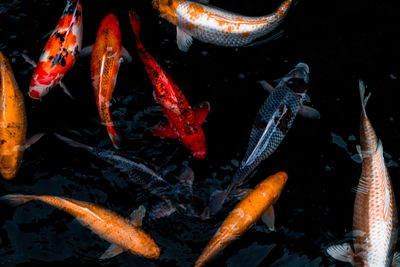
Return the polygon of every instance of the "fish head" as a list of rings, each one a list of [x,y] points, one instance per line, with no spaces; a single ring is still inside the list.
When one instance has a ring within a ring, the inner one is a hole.
[[[29,95],[31,98],[39,100],[50,91],[53,87],[57,85],[64,75],[59,72],[51,72],[49,66],[52,63],[40,61],[34,71],[30,84]]]
[[[309,81],[309,68],[307,64],[301,62],[297,64],[295,68],[290,71],[282,80],[290,90],[297,94],[300,98],[305,99]]]
[[[37,83],[32,86],[32,82],[31,85],[29,89],[29,94],[28,92],[29,97],[36,100],[40,100],[42,97],[48,93],[51,87],[48,86],[50,85],[39,84]]]
[[[183,145],[191,151],[193,157],[197,159],[205,159],[207,155],[207,150],[206,141],[204,133],[202,129],[200,129],[194,133],[190,135],[184,135],[181,139]]]
[[[0,172],[4,179],[9,180],[13,179],[16,175],[20,165],[22,156],[20,156],[17,154],[12,154],[8,155],[3,155],[0,159]]]

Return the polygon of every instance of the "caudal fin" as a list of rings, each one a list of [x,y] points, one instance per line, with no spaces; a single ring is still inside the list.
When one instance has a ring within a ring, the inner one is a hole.
[[[361,102],[363,115],[367,117],[366,110],[365,108],[369,98],[371,94],[368,94],[367,98],[366,96],[365,98],[365,85],[364,83],[360,78],[359,83],[359,87]]]
[[[230,192],[230,190],[224,190],[222,191],[218,190],[214,192],[213,193],[210,198],[209,207],[210,214],[213,215],[217,213],[222,207],[224,203]]]
[[[139,39],[139,34],[141,26],[140,20],[137,14],[132,10],[129,11],[129,16],[132,27],[132,28],[137,39]]]
[[[13,206],[17,206],[25,203],[34,199],[35,199],[36,196],[31,195],[13,194],[8,194],[10,195],[5,195],[1,197],[0,196],[0,200],[5,201],[12,205]]]
[[[56,133],[53,134],[59,139],[63,141],[69,145],[73,147],[82,148],[89,151],[93,150],[93,147],[88,146],[73,140],[64,136],[60,135]]]

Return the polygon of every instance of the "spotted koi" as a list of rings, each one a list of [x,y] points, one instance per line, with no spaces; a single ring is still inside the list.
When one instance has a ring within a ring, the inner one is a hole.
[[[309,67],[304,63],[300,63],[284,77],[266,100],[257,115],[251,132],[249,144],[247,151],[239,167],[227,189],[223,191],[217,191],[212,194],[210,204],[210,210],[211,214],[218,212],[222,206],[226,198],[231,192],[235,188],[242,183],[255,168],[275,151],[282,141],[292,124],[298,112],[304,108],[303,103],[306,97],[306,92],[308,88],[309,76]],[[319,117],[319,112],[307,106],[307,113],[314,113],[313,117]]]
[[[180,50],[187,52],[192,42],[193,37],[201,41],[221,46],[232,47],[239,47],[250,43],[254,40],[269,33],[279,25],[288,12],[288,11],[293,0],[285,0],[276,11],[269,15],[258,17],[249,17],[237,14],[208,5],[206,0],[199,1],[179,0],[153,0],[153,7],[159,10],[162,17],[177,26],[177,43]]]
[[[64,211],[75,217],[83,225],[87,227],[106,240],[114,244],[106,253],[101,256],[102,259],[109,258],[118,254],[126,250],[131,252],[137,255],[153,259],[159,258],[160,250],[158,246],[148,233],[141,229],[141,223],[142,217],[131,218],[132,220],[130,221],[98,205],[82,201],[62,197],[41,195],[43,196],[13,194],[2,196],[0,199],[8,201],[14,205],[19,205],[34,200],[38,200],[46,203]]]
[[[175,83],[147,51],[139,39],[140,22],[135,13],[131,10],[130,15],[130,19],[136,39],[136,43],[139,55],[152,81],[154,90],[153,94],[156,101],[162,108],[164,116],[168,119],[168,123],[161,124],[152,130],[153,135],[163,138],[167,137],[180,140],[186,148],[190,150],[193,156],[198,159],[205,159],[207,151],[205,135],[201,126],[204,122],[210,110],[210,106],[208,102],[204,102],[198,106],[192,109],[184,95]]]
[[[29,96],[34,99],[40,99],[50,91],[54,87],[59,84],[64,90],[68,95],[69,93],[66,88],[62,83],[62,80],[65,75],[72,67],[78,58],[81,50],[82,40],[82,7],[79,0],[68,0],[67,4],[61,17],[58,22],[56,29],[52,33],[46,44],[35,69],[30,83]]]
[[[360,127],[360,139],[361,147],[358,148],[363,159],[362,166],[362,171],[357,190],[354,207],[353,222],[353,235],[354,253],[348,243],[332,246],[327,249],[327,253],[337,260],[349,262],[355,266],[399,266],[400,262],[400,254],[394,251],[397,239],[397,227],[398,223],[396,203],[394,194],[389,174],[384,161],[382,143],[378,139],[372,126],[367,116],[365,108],[368,98],[364,98],[365,92],[365,87],[362,81],[359,83],[362,108]]]
[[[196,267],[201,266],[229,244],[235,239],[240,236],[252,226],[261,217],[264,223],[272,230],[274,229],[274,214],[273,205],[278,199],[285,185],[288,178],[287,174],[284,172],[279,172],[270,176],[257,185],[241,202],[239,202],[227,217],[208,244],[194,265]]]

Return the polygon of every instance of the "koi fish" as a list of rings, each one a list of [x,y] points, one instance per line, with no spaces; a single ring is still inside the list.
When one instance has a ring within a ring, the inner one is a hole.
[[[228,47],[239,47],[248,44],[254,40],[269,33],[279,25],[288,12],[292,0],[285,0],[276,11],[269,15],[258,17],[249,17],[237,14],[208,5],[208,0],[195,1],[181,0],[153,0],[153,7],[159,10],[162,17],[171,23],[177,26],[177,45],[180,50],[187,52],[193,41],[193,37],[203,42]]]
[[[362,171],[357,190],[354,207],[353,222],[353,242],[355,251],[353,251],[348,243],[330,246],[327,250],[327,253],[334,258],[341,261],[348,262],[355,266],[400,266],[400,253],[394,252],[397,236],[397,226],[398,222],[397,215],[396,203],[390,177],[384,161],[382,143],[378,139],[372,126],[367,116],[365,108],[369,96],[364,99],[365,87],[361,80],[359,86],[362,106],[362,110],[360,128],[360,141],[361,145],[358,149],[363,159],[362,166]]]
[[[130,61],[130,57],[126,50],[121,45],[121,35],[117,18],[115,15],[110,13],[101,22],[97,35],[95,43],[92,48],[91,61],[91,76],[95,94],[95,98],[102,124],[106,126],[108,134],[115,148],[119,148],[121,139],[114,127],[109,109],[109,105],[115,85],[120,64],[123,61],[121,56],[125,56]]]
[[[296,67],[287,74],[279,83],[275,89],[271,88],[266,82],[262,83],[263,87],[271,92],[270,96],[266,99],[257,116],[250,135],[250,139],[247,151],[239,167],[227,189],[223,191],[217,191],[212,194],[210,202],[210,213],[214,214],[220,210],[225,200],[234,189],[243,182],[248,175],[264,160],[270,156],[278,147],[290,128],[297,114],[298,113],[311,118],[319,118],[319,112],[312,108],[303,105],[306,95],[307,87],[309,80],[309,67],[304,63],[299,63]]]
[[[1,106],[0,123],[0,172],[5,179],[10,179],[14,178],[20,166],[25,148],[27,123],[24,100],[23,95],[19,89],[13,74],[10,63],[4,55],[0,51],[0,86],[1,90],[0,99]]]
[[[65,85],[62,83],[62,79],[66,73],[70,70],[78,58],[81,50],[82,38],[82,7],[79,0],[68,0],[67,4],[61,17],[58,22],[56,29],[52,33],[44,48],[44,49],[37,64],[26,57],[27,62],[31,63],[35,68],[30,84],[29,92],[29,96],[34,99],[40,99],[50,91],[54,87],[58,84],[63,88],[64,92],[71,96]]]
[[[107,253],[103,254],[102,259],[108,258],[114,256],[120,252],[125,251],[129,251],[137,255],[153,259],[159,258],[160,250],[158,246],[148,233],[144,232],[140,227],[142,218],[131,218],[131,222],[112,212],[100,206],[90,203],[57,196],[42,196],[13,194],[2,196],[0,199],[8,201],[14,205],[19,205],[34,200],[39,200],[53,206],[66,212],[77,218],[79,222],[103,238],[119,247],[118,249],[114,248],[108,250]],[[115,255],[110,250],[116,251]],[[135,211],[134,215],[138,213]]]
[[[239,236],[243,234],[254,223],[261,217],[264,223],[272,230],[274,229],[274,214],[273,205],[278,199],[288,178],[286,172],[279,172],[270,176],[257,185],[253,191],[248,194],[248,196],[238,203],[222,224],[208,244],[196,262],[194,266],[197,267],[202,265]]]
[[[130,18],[132,26],[136,38],[136,43],[139,55],[152,81],[154,90],[153,95],[156,101],[162,108],[164,116],[167,118],[168,122],[159,125],[152,130],[153,135],[163,138],[167,137],[180,140],[186,148],[190,150],[193,156],[198,159],[205,159],[207,152],[205,135],[201,127],[210,110],[210,106],[208,102],[204,102],[198,106],[192,109],[185,97],[178,87],[168,75],[147,51],[139,39],[140,23],[139,19],[133,11],[130,11]]]
[[[164,200],[175,203],[189,203],[192,199],[191,185],[186,187],[185,182],[192,178],[188,178],[184,181],[172,184],[167,181],[152,169],[137,160],[130,159],[121,153],[89,146],[78,142],[58,134],[55,133],[56,137],[73,147],[81,148],[86,150],[91,154],[104,161],[110,164],[122,172],[127,174],[133,183],[140,185],[154,195]]]

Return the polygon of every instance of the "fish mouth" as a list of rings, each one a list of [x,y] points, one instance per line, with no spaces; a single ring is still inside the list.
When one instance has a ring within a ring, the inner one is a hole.
[[[197,158],[195,159],[199,159],[201,160],[206,158],[207,154],[205,151],[195,151],[197,152],[193,152],[193,157]]]
[[[41,97],[39,92],[36,90],[30,90],[29,93],[30,98],[37,100],[40,100]]]

